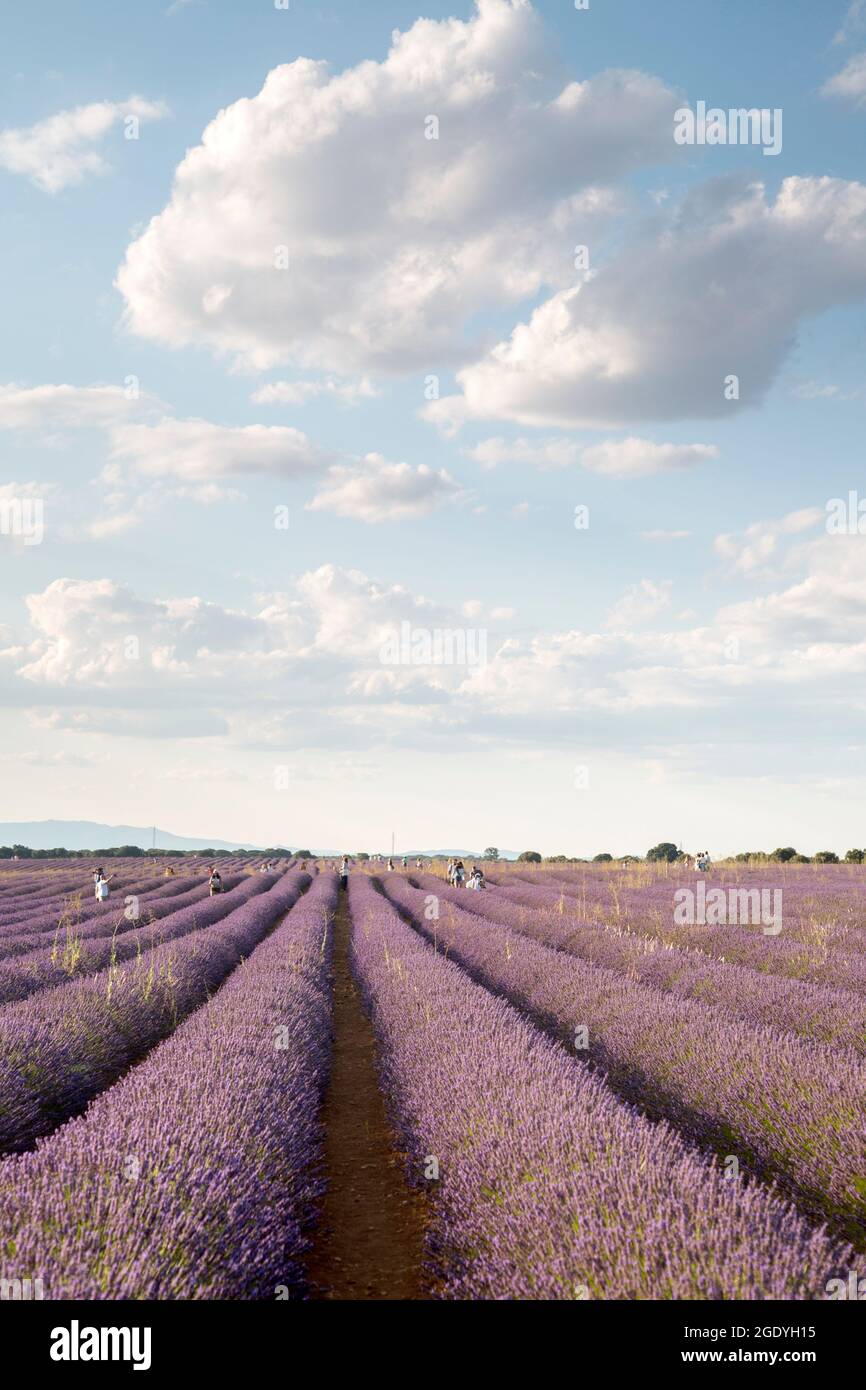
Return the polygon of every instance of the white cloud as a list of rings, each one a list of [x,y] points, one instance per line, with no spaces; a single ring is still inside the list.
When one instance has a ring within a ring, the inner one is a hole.
[[[719,417],[762,401],[789,349],[801,321],[837,305],[860,300],[866,292],[866,185],[830,178],[786,178],[772,201],[761,183],[731,176],[693,189],[679,208],[660,215],[585,283],[558,290],[480,361],[457,372],[461,395],[433,402],[421,412],[433,422],[452,429],[468,418],[508,420],[524,426],[613,428],[632,421]],[[739,378],[739,400],[725,398],[726,381],[733,374]]]
[[[125,102],[99,102],[58,113],[26,128],[7,128],[0,131],[0,168],[26,176],[44,192],[55,193],[84,181],[87,177],[105,174],[110,166],[99,148],[110,130],[128,117],[136,117],[139,121],[163,119],[170,114],[164,103],[148,101],[133,95]]]
[[[556,437],[533,440],[522,438],[509,440],[494,436],[462,451],[467,456],[488,470],[508,462],[537,467],[542,470],[559,469],[580,464],[592,471],[616,477],[640,476],[693,467],[717,457],[719,452],[715,445],[659,443],[633,437],[587,447],[571,439]]]
[[[166,419],[155,425],[129,423],[114,427],[111,432],[111,456],[114,460],[131,465],[138,474],[149,477],[174,477],[193,482],[208,482],[217,477],[257,475],[296,476],[323,468],[334,456],[317,447],[301,432],[291,427],[255,425],[232,427],[197,419],[187,420]]]
[[[511,304],[572,280],[574,243],[590,240],[620,205],[610,183],[632,169],[676,155],[670,128],[678,98],[658,80],[641,72],[613,71],[562,87],[559,58],[528,0],[481,0],[469,21],[419,19],[406,33],[395,33],[388,56],[332,75],[324,63],[302,58],[271,70],[260,92],[222,110],[177,169],[171,200],[129,249],[116,281],[126,300],[128,325],[135,333],[174,346],[202,343],[260,370],[292,361],[344,374],[380,371],[406,373],[467,359],[464,327],[485,307]]]
[[[558,438],[531,440],[520,438],[510,441],[500,438],[489,438],[464,451],[465,455],[486,468],[492,468],[505,463],[517,463],[530,465],[543,469],[559,469],[578,463],[582,447],[570,439]]]
[[[33,480],[21,482],[12,481],[0,485],[0,504],[8,504],[21,499],[44,499],[57,496],[60,490],[58,484]]]
[[[844,18],[843,22],[833,39],[833,45],[848,43],[863,27],[866,20],[866,0],[852,0]]]
[[[258,389],[252,396],[253,402],[258,404],[303,406],[311,400],[325,398],[345,405],[356,406],[361,400],[375,397],[378,393],[367,377],[357,381],[342,381],[331,378],[323,380],[281,381],[270,383]]]
[[[245,503],[248,499],[242,491],[212,483],[172,486],[167,486],[160,481],[155,481],[145,488],[138,487],[131,496],[122,491],[107,493],[101,500],[105,510],[88,521],[85,530],[86,536],[95,539],[105,539],[122,534],[145,522],[162,508],[180,502],[191,502],[197,505],[208,507],[223,503],[235,505]],[[70,538],[79,538],[81,533],[72,527]]]
[[[741,538],[726,533],[718,535],[714,542],[714,549],[732,572],[748,575],[767,573],[770,562],[776,559],[780,539],[812,529],[826,519],[825,511],[815,508],[805,508],[789,513],[780,519],[756,522],[749,526]]]
[[[641,537],[646,540],[654,542],[665,542],[688,538],[692,533],[688,530],[676,530],[653,529],[641,531]]]
[[[0,429],[50,431],[107,426],[127,418],[137,410],[152,408],[152,399],[145,396],[137,399],[118,386],[78,387],[66,384],[47,384],[34,387],[24,387],[11,383],[0,386]]]
[[[370,523],[415,519],[428,514],[444,503],[464,497],[459,486],[445,470],[434,470],[425,465],[414,467],[406,463],[389,463],[380,455],[373,453],[366,456],[356,464],[335,465],[315,497],[308,505],[308,509],[316,511],[327,510],[342,516]]]
[[[625,631],[650,621],[670,606],[672,593],[672,581],[662,581],[658,583],[645,578],[634,585],[630,586],[625,595],[609,610],[606,620],[606,626],[613,631]]]
[[[821,88],[821,93],[826,97],[842,98],[858,106],[862,105],[866,99],[866,51],[852,56],[841,70],[826,81]]]
[[[837,384],[822,385],[814,380],[798,383],[792,390],[792,395],[802,399],[810,400],[822,398],[839,398],[840,388]]]
[[[45,590],[28,598],[27,607],[34,638],[17,671],[24,680],[38,684],[91,687],[114,686],[129,688],[186,680],[193,673],[205,679],[222,669],[221,662],[234,661],[245,651],[252,654],[263,645],[264,634],[257,620],[196,598],[161,601],[140,600],[131,590],[108,579],[76,580],[63,578],[50,583]]]
[[[101,540],[124,534],[168,503],[189,501],[202,505],[246,501],[245,494],[223,485],[222,479],[264,477],[292,478],[322,474],[318,491],[308,506],[313,510],[328,510],[367,522],[406,520],[424,516],[443,504],[470,499],[446,470],[386,461],[379,453],[354,458],[324,449],[294,427],[275,425],[228,426],[201,419],[177,419],[164,414],[159,401],[115,387],[80,388],[64,385],[27,388],[0,385],[0,429],[39,430],[48,437],[78,428],[98,427],[108,432],[108,461],[101,471],[101,510],[80,529],[69,528],[69,538],[84,535]]]
[[[781,591],[724,608],[719,612],[719,623],[728,625],[769,654],[783,650],[788,660],[798,663],[826,661],[828,671],[851,664],[852,658],[858,666],[866,667],[866,550],[859,535],[825,536],[807,546],[807,572],[804,578]]]
[[[577,731],[597,747],[675,740],[705,741],[708,726],[719,744],[732,731],[739,741],[802,743],[809,730],[831,718],[859,737],[866,656],[866,549],[860,536],[824,536],[797,549],[798,577],[775,592],[723,608],[702,626],[691,611],[673,610],[671,581],[644,580],[630,588],[598,626],[489,639],[487,661],[476,666],[382,665],[381,646],[404,621],[427,630],[482,620],[472,597],[452,609],[390,583],[330,564],[301,575],[285,592],[261,596],[244,612],[193,597],[145,599],[110,580],[58,580],[28,600],[28,627],[0,653],[0,686],[5,704],[24,706],[37,726],[49,730],[148,738],[221,737],[219,765],[227,765],[231,748],[281,750],[323,746],[369,753],[382,745],[431,747],[459,736],[463,748],[523,746],[561,748]],[[684,732],[682,710],[706,713],[712,725],[699,719]],[[780,692],[797,686],[797,700],[780,700]],[[491,623],[512,616],[494,609]]]
[[[630,437],[622,440],[601,443],[584,450],[581,457],[582,464],[592,471],[615,477],[632,477],[688,469],[718,457],[719,451],[715,446],[700,444],[659,444],[640,438]]]

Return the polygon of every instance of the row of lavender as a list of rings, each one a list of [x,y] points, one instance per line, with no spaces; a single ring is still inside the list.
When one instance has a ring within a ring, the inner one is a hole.
[[[0,961],[23,955],[61,940],[84,940],[93,936],[110,935],[136,918],[155,920],[180,901],[181,905],[207,893],[207,883],[199,878],[167,883],[159,888],[142,891],[134,884],[112,901],[68,904],[37,909],[26,919],[0,933]],[[239,876],[232,876],[235,883]]]
[[[673,1122],[688,1139],[736,1158],[741,1170],[779,1183],[809,1217],[826,1221],[860,1246],[866,1241],[866,1062],[849,1052],[807,1045],[793,1036],[741,1019],[734,1021],[714,1006],[656,991],[626,975],[548,947],[502,922],[499,894],[485,898],[443,888],[440,897],[395,875],[385,879],[387,892],[429,938],[448,951],[487,986],[508,998],[597,1068],[617,1092],[653,1116]],[[430,900],[436,901],[438,913],[430,914]]]
[[[113,901],[83,903],[78,896],[61,900],[62,905],[35,903],[27,918],[0,931],[0,961],[50,949],[55,961],[59,955],[73,955],[76,961],[86,962],[88,954],[84,944],[94,938],[116,937],[139,926],[146,926],[209,895],[209,886],[207,876],[199,874],[184,878],[164,880],[154,887],[135,881],[126,883]],[[250,876],[241,872],[240,866],[227,862],[222,871],[222,887],[226,891]]]
[[[77,1112],[189,1015],[270,930],[309,882],[307,874],[291,872],[280,877],[248,876],[233,893],[215,898],[212,905],[194,904],[187,933],[81,979],[75,979],[0,1009],[0,1152],[22,1151]],[[206,926],[198,925],[209,908],[212,913]]]
[[[64,868],[57,870],[42,868],[14,886],[2,883],[3,873],[0,869],[0,929],[25,921],[39,905],[44,912],[52,908],[62,909],[74,903],[86,906],[92,898],[93,874],[98,866],[94,860],[64,862]],[[114,892],[158,893],[174,886],[175,880],[202,881],[212,863],[218,865],[222,874],[240,872],[253,867],[247,855],[230,855],[211,860],[185,859],[167,867],[138,858],[109,860],[104,867],[109,874]],[[276,867],[281,871],[289,866],[282,860]]]
[[[0,944],[12,936],[40,930],[61,920],[78,922],[113,905],[96,903],[93,894],[93,872],[84,881],[80,875],[48,892],[34,892],[0,908]],[[203,867],[186,867],[181,874],[168,876],[141,868],[137,860],[127,865],[112,866],[109,879],[112,898],[115,903],[133,895],[146,902],[204,882],[208,871]],[[227,861],[219,865],[222,875],[242,872],[245,866],[237,861]]]
[[[158,946],[218,921],[236,907],[274,884],[276,876],[258,877],[234,875],[223,881],[223,894],[209,897],[207,884],[173,897],[164,897],[147,908],[143,926],[121,917],[91,927],[88,932],[66,931],[59,937],[55,933],[50,945],[39,945],[34,941],[12,959],[0,960],[0,1005],[22,1000],[38,992],[96,972],[103,968],[142,955]]]
[[[661,937],[618,923],[598,925],[561,910],[538,890],[530,890],[536,901],[523,890],[506,887],[484,895],[457,895],[433,876],[415,876],[413,880],[467,909],[525,934],[545,945],[639,980],[647,987],[715,1006],[733,1019],[741,1019],[866,1056],[866,997],[840,985],[828,985],[771,972],[785,958],[786,944],[775,939],[749,947],[753,965],[737,964],[737,939],[723,943],[728,954],[717,957],[688,944],[676,946]],[[842,970],[836,978],[850,979]]]
[[[320,1186],[320,1103],[330,1052],[330,920],[337,900],[334,875],[319,875],[303,898],[295,901],[309,878],[295,873],[231,915],[245,920],[233,943],[247,951],[293,902],[285,922],[231,974],[226,984],[124,1078],[32,1151],[0,1161],[0,1230],[15,1233],[0,1268],[3,1278],[41,1278],[46,1298],[147,1299],[288,1298],[302,1291],[301,1255]]]
[[[866,952],[866,865],[817,865],[806,868],[770,863],[757,867],[722,864],[701,875],[680,866],[639,865],[627,870],[602,871],[596,866],[580,870],[558,866],[536,869],[522,865],[492,870],[492,881],[511,889],[544,888],[577,903],[583,919],[609,923],[652,922],[663,928],[672,923],[676,894],[683,889],[694,891],[700,881],[706,894],[721,889],[727,898],[731,891],[777,893],[782,907],[785,940],[809,945]],[[763,923],[751,923],[752,930],[761,935]]]
[[[442,1296],[454,1298],[603,1299],[818,1299],[826,1296],[827,1280],[844,1274],[851,1252],[810,1228],[792,1209],[756,1183],[727,1181],[720,1169],[688,1146],[667,1124],[652,1124],[613,1096],[601,1079],[420,938],[367,877],[350,878],[354,971],[367,997],[381,1049],[383,1081],[416,1180],[433,1174],[435,1187],[429,1245],[431,1281]]]
[[[760,973],[817,984],[833,989],[840,988],[866,998],[866,928],[850,926],[844,936],[833,937],[831,924],[821,928],[821,937],[808,942],[783,923],[781,935],[764,935],[760,927],[751,929],[732,922],[723,924],[675,922],[672,890],[667,889],[660,908],[656,887],[642,905],[639,896],[627,903],[620,899],[617,912],[602,906],[580,890],[565,885],[517,883],[504,876],[494,881],[497,894],[503,893],[507,901],[524,905],[527,924],[536,920],[540,911],[560,917],[560,925],[578,937],[587,925],[612,927],[635,936],[740,965]]]

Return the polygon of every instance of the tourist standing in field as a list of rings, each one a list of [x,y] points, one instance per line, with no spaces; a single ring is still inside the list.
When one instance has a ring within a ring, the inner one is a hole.
[[[348,857],[344,855],[340,863],[340,888],[345,891],[348,886],[348,881],[349,861]]]
[[[210,897],[222,892],[222,881],[220,873],[216,867],[212,866],[210,870],[209,879],[209,885]]]
[[[97,874],[95,881],[95,897],[97,901],[107,901],[110,894],[109,884],[111,875],[108,879],[104,874],[101,868]]]
[[[465,878],[465,869],[462,860],[458,860],[454,868],[454,874],[453,878],[454,886],[458,888],[463,886]]]

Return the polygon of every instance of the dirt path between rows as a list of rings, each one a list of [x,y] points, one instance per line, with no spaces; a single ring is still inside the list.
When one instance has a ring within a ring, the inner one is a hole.
[[[341,893],[334,925],[333,1068],[324,1104],[326,1192],[306,1265],[312,1299],[376,1301],[423,1299],[422,1263],[425,1226],[424,1199],[408,1187],[379,1084],[373,1030],[349,966],[350,918],[346,894]]]

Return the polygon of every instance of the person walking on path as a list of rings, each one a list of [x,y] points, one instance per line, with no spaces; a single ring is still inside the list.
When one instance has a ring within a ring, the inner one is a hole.
[[[347,890],[348,884],[349,858],[344,855],[341,860],[340,865],[340,886],[343,891]]]

